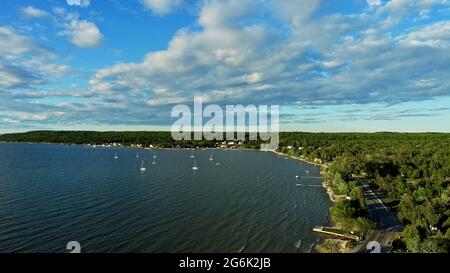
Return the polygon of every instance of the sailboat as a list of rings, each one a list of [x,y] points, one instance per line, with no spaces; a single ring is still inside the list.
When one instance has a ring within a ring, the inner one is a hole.
[[[146,171],[146,168],[144,166],[144,160],[142,160],[141,166],[140,169],[141,173],[142,172]]]
[[[156,158],[157,157],[154,151],[153,153],[153,158]]]
[[[136,155],[136,158],[139,158],[140,157],[138,152]]]
[[[114,159],[118,159],[118,155],[119,154],[115,153]]]
[[[155,165],[156,163],[155,159],[153,159],[152,164]]]
[[[212,152],[211,153],[209,159],[209,161],[213,161],[214,160]]]
[[[194,164],[192,168],[193,170],[197,170],[200,169],[196,166],[196,162],[194,159]]]
[[[296,179],[297,181],[296,186],[300,187],[301,186],[302,186],[300,177],[297,175],[296,174]]]
[[[195,158],[194,153],[192,150],[190,157],[191,158]]]

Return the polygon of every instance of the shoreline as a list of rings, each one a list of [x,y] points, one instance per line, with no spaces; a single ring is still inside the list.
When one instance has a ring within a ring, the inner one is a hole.
[[[323,188],[325,189],[330,201],[334,204],[338,201],[338,199],[334,194],[332,189],[328,184],[323,175],[322,172],[326,170],[329,167],[325,164],[321,164],[309,161],[302,158],[282,153],[283,152],[274,151],[270,151],[275,154],[288,157],[302,162],[316,166],[316,167],[320,167],[321,171],[320,177],[321,176],[323,180],[322,183]]]
[[[339,199],[339,197],[335,196],[334,192],[329,184],[325,179],[323,175],[323,171],[324,173],[328,167],[328,165],[322,163],[322,164],[311,162],[302,158],[282,153],[283,152],[274,151],[270,151],[277,155],[285,156],[305,163],[313,165],[317,167],[320,167],[321,170],[320,175],[321,176],[323,180],[322,182],[322,186],[325,190],[328,196],[328,198],[331,202],[332,203],[331,207],[335,205],[335,204]],[[340,239],[335,239],[341,241],[340,245],[339,243],[340,249],[337,253],[350,253],[352,252],[354,248],[353,247],[349,249],[347,246],[346,240]],[[331,226],[334,228],[340,228],[335,224],[337,223],[333,222],[331,218],[329,218]],[[315,250],[318,251],[320,250]]]

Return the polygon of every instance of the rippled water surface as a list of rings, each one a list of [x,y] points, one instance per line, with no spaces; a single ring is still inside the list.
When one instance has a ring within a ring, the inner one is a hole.
[[[73,240],[81,242],[82,252],[308,252],[319,239],[311,230],[314,225],[328,225],[329,202],[323,188],[296,187],[296,175],[319,177],[319,168],[275,154],[255,151],[195,150],[195,161],[200,170],[192,171],[193,161],[190,150],[156,150],[155,164],[152,165],[154,150],[99,148],[89,148],[78,146],[0,143],[0,252],[66,252],[66,243]],[[310,178],[302,182],[309,184],[321,184],[320,179]],[[140,173],[139,169],[143,158],[147,172]],[[208,160],[212,151],[214,157],[213,161]],[[119,158],[113,159],[116,152]]]

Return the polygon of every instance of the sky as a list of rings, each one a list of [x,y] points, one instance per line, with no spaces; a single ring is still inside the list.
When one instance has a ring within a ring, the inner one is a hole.
[[[2,0],[0,12],[0,133],[44,130],[168,130],[175,120],[169,114],[175,104],[192,105],[195,96],[202,96],[205,104],[280,105],[280,129],[288,131],[366,132],[383,131],[418,132],[450,132],[450,0],[134,0]]]

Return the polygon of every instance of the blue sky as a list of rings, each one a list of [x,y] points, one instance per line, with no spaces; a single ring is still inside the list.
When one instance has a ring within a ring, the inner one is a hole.
[[[221,105],[232,104],[281,105],[280,123],[283,130],[308,131],[433,131],[450,132],[450,0],[221,0],[142,0],[130,1],[108,0],[3,0],[0,15],[0,133],[43,129],[118,130],[150,130],[169,129],[174,120],[169,115],[174,104],[192,104],[194,96],[203,96],[204,101]]]

